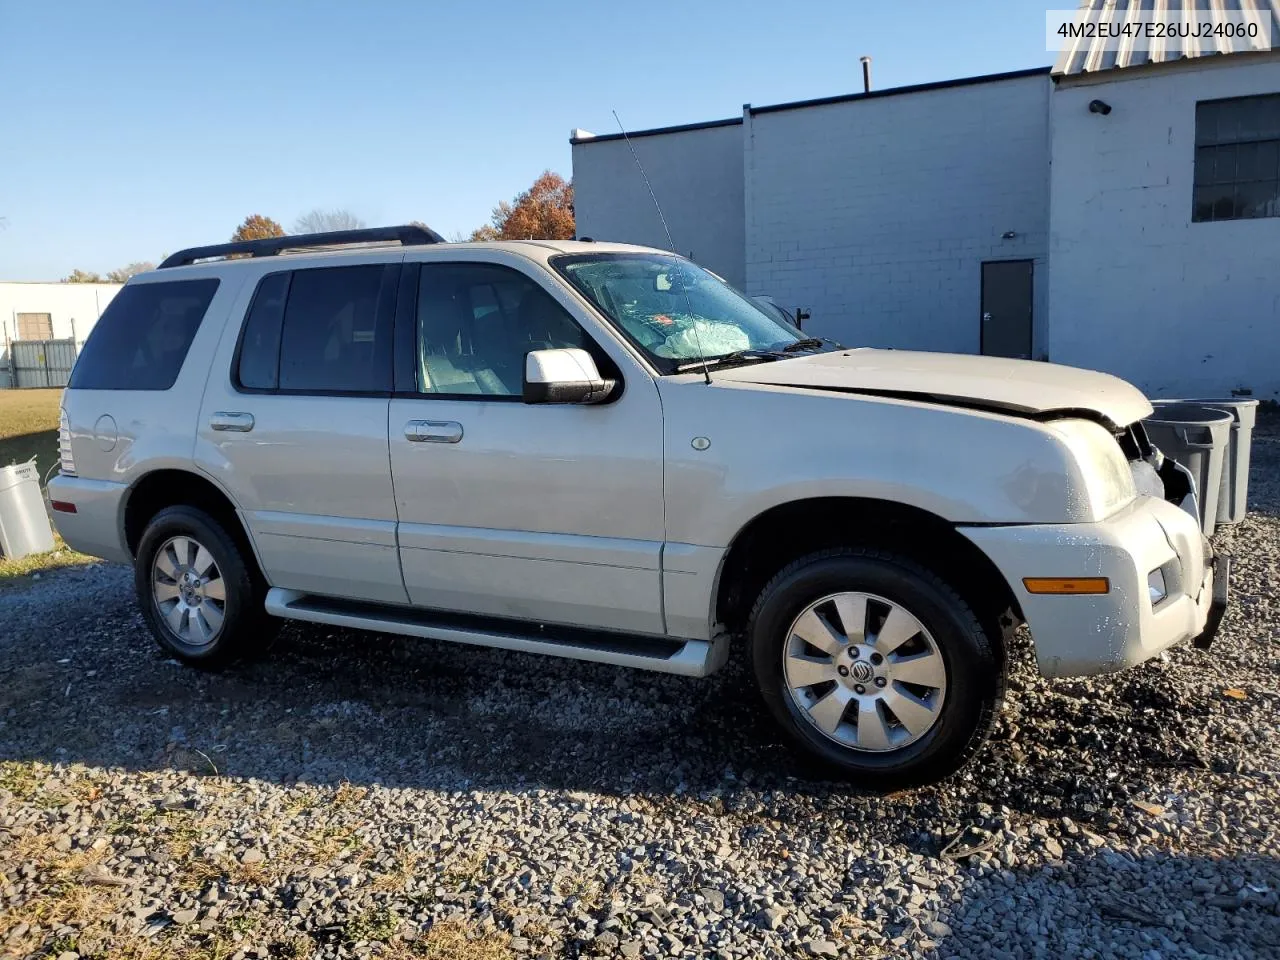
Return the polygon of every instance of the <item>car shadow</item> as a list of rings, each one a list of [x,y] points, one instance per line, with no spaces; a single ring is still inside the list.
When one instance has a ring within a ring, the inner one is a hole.
[[[737,656],[718,676],[697,680],[511,652],[297,624],[287,625],[272,650],[217,674],[196,670],[166,658],[151,640],[133,603],[127,568],[69,571],[0,604],[0,618],[15,630],[0,646],[0,759],[251,777],[281,784],[364,784],[442,790],[576,790],[664,799],[707,796],[727,805],[774,790],[809,798],[808,807],[877,817],[886,839],[925,847],[985,806],[1043,817],[1064,817],[1116,829],[1113,812],[1174,768],[1223,766],[1228,761],[1168,732],[1197,724],[1204,704],[1180,695],[1167,673],[1141,668],[1109,680],[1109,695],[1100,698],[1083,684],[1047,684],[1036,676],[1025,636],[1013,651],[1009,699],[993,738],[979,756],[948,783],[883,797],[871,795],[812,766],[782,743]],[[785,818],[802,806],[780,805],[777,816]],[[45,589],[70,599],[41,602]]]

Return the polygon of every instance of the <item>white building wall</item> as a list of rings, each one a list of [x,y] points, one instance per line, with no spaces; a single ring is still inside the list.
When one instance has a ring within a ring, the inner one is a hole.
[[[631,142],[665,216],[675,249],[742,288],[745,279],[742,126],[736,123],[660,134],[632,136]],[[625,139],[578,140],[572,147],[576,234],[602,240],[636,243],[665,249],[669,247],[660,219]]]
[[[1052,94],[1050,351],[1053,361],[1103,369],[1130,380],[1154,396],[1213,396],[1244,388],[1265,399],[1280,398],[1280,218],[1203,223],[1191,222],[1196,101],[1280,92],[1280,57],[1221,58],[1107,73],[1101,81],[1064,80]],[[1110,116],[1090,114],[1087,104],[1097,98],[1113,106]]]
[[[78,345],[82,345],[99,316],[123,285],[106,283],[94,284],[13,282],[0,282],[0,388],[10,387],[9,341],[17,339],[17,313],[50,313],[54,339],[75,339]]]
[[[51,315],[54,339],[68,339],[73,336],[81,344],[109,302],[121,288],[121,284],[97,283],[78,284],[60,283],[0,282],[0,342],[17,338],[16,314],[21,313],[47,313]]]
[[[747,291],[754,295],[767,294],[785,306],[803,306],[813,314],[805,329],[850,344],[975,353],[979,352],[981,263],[985,260],[1035,260],[1034,355],[1043,354],[1048,223],[1048,76],[1036,75],[751,114],[745,131]]]

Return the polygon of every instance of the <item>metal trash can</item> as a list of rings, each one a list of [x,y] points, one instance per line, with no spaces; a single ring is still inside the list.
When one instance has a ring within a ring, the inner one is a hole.
[[[1189,470],[1195,479],[1198,508],[1203,532],[1208,536],[1215,531],[1218,513],[1218,503],[1233,418],[1230,412],[1189,402],[1161,402],[1151,417],[1144,421],[1151,442],[1165,454]]]
[[[0,554],[9,559],[16,559],[35,553],[50,551],[54,548],[54,538],[41,490],[36,464],[34,460],[27,463],[0,467]]]
[[[1234,397],[1227,398],[1170,400],[1153,401],[1158,416],[1162,407],[1177,403],[1190,403],[1223,410],[1232,414],[1233,419],[1227,453],[1224,463],[1218,503],[1217,522],[1222,525],[1243,522],[1247,513],[1247,501],[1252,434],[1259,404],[1257,399]]]

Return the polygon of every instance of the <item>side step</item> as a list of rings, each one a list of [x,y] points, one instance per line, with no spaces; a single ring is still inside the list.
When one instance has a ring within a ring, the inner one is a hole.
[[[728,655],[728,638],[720,636],[711,642],[609,632],[576,627],[543,624],[358,601],[341,600],[275,587],[268,591],[265,605],[267,613],[284,618],[371,631],[434,639],[611,664],[692,677],[706,676],[723,665]]]

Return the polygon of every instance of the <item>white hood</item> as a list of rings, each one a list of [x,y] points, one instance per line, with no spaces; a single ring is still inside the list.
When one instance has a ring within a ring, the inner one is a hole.
[[[1128,382],[1104,373],[1041,362],[966,355],[859,348],[828,353],[803,355],[780,361],[713,370],[712,379],[727,381],[917,397],[923,400],[964,405],[1028,415],[1041,415],[1061,411],[1092,411],[1119,428],[1150,415],[1152,408],[1145,396]]]

